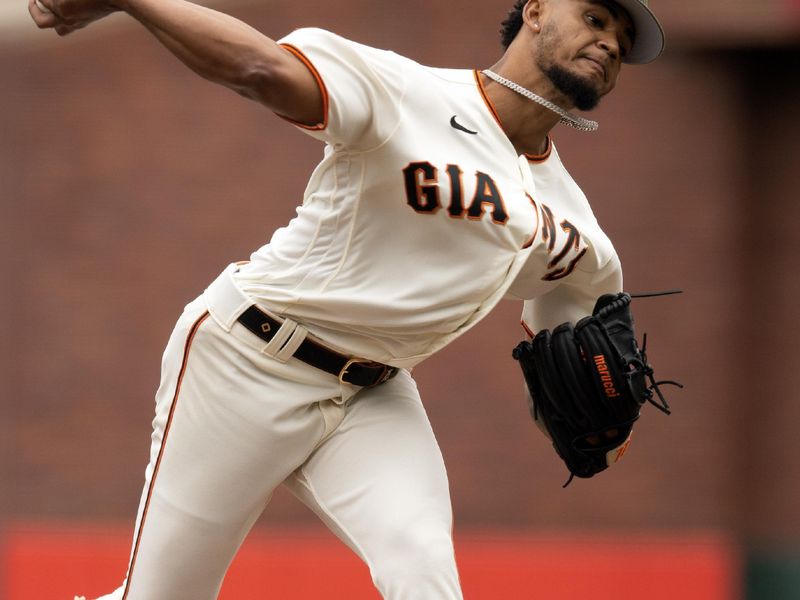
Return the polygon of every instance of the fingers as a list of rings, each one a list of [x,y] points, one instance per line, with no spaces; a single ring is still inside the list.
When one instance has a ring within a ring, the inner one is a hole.
[[[28,9],[33,20],[40,29],[54,29],[58,35],[63,36],[82,28],[118,10],[110,5],[107,0],[28,0]]]
[[[54,12],[48,4],[51,0],[29,0],[28,5],[29,13],[35,23],[40,29],[55,28],[63,24],[63,20]]]
[[[53,8],[49,5],[45,5],[42,1],[38,0],[34,0],[35,3],[38,8],[44,13],[52,13],[54,12]]]
[[[59,10],[54,6],[54,0],[29,0],[29,12],[37,26],[41,29],[54,29],[59,36],[64,36],[84,27],[88,24],[88,21],[72,21],[68,22],[55,11]]]

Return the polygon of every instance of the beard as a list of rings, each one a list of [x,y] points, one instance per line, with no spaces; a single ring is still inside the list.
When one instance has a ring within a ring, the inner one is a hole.
[[[542,30],[539,37],[540,48],[537,58],[537,65],[558,91],[571,100],[572,104],[581,111],[593,110],[599,103],[601,95],[591,80],[575,74],[555,63],[555,52],[561,42],[561,37],[555,25],[551,23]]]
[[[582,111],[588,111],[596,108],[600,100],[600,95],[592,83],[582,77],[578,76],[559,66],[555,65],[550,65],[542,70],[557,90],[569,98],[575,107]]]

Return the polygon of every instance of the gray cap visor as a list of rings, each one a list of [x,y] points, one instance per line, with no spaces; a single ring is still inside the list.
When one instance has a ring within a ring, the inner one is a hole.
[[[663,29],[654,14],[648,7],[645,0],[612,0],[627,11],[632,19],[635,31],[635,36],[632,49],[623,60],[624,63],[642,64],[652,62],[663,52],[665,44],[665,38]]]

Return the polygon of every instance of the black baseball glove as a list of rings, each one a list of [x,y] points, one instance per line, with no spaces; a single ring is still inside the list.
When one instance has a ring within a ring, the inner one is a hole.
[[[529,342],[524,340],[513,350],[513,356],[520,364],[530,395],[530,411],[536,423],[550,438],[557,453],[564,461],[571,474],[566,486],[575,476],[583,478],[591,477],[619,460],[627,449],[634,424],[644,403],[649,402],[665,413],[670,414],[669,407],[658,386],[662,384],[681,385],[671,381],[656,382],[645,352],[646,336],[640,349],[635,338],[630,295],[625,293],[603,295],[598,300],[591,315],[580,320],[575,326],[565,323],[552,330],[542,330]]]

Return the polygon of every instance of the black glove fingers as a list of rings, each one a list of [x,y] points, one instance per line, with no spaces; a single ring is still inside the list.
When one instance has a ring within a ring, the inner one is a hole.
[[[579,430],[583,424],[583,416],[575,403],[575,399],[566,384],[561,372],[562,368],[560,357],[554,354],[553,339],[560,337],[554,333],[551,337],[550,331],[542,331],[533,340],[534,354],[534,361],[544,393],[544,400],[548,405],[548,411],[553,417],[564,421],[567,426],[573,430]]]
[[[532,413],[547,432],[557,453],[566,464],[572,476],[587,478],[607,468],[609,461],[616,462],[623,452],[642,405],[653,395],[647,385],[648,377],[656,387],[644,350],[639,349],[635,336],[633,318],[630,308],[631,297],[626,293],[602,295],[596,303],[593,314],[578,321],[575,326],[565,323],[550,331],[540,331],[531,342],[523,342],[514,350],[514,357],[519,361],[533,401]]]
[[[564,410],[569,410],[570,414],[575,415],[576,430],[585,430],[594,421],[598,415],[594,400],[594,392],[590,385],[589,373],[581,347],[577,343],[572,326],[565,323],[554,330],[551,341],[551,349],[557,369],[557,373],[565,390],[565,395],[562,401],[570,405]]]
[[[626,422],[638,413],[640,405],[631,395],[628,367],[605,332],[598,323],[588,322],[577,330],[576,334],[587,355],[587,363],[591,370],[590,380],[604,416],[599,422],[605,422],[606,424]]]

